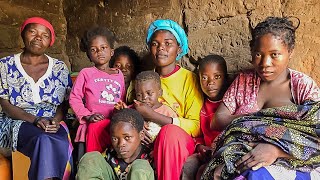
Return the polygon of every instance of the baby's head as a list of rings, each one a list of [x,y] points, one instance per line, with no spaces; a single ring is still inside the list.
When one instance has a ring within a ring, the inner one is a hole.
[[[112,116],[111,121],[110,127],[111,139],[112,145],[117,153],[118,157],[122,158],[125,162],[129,163],[135,160],[140,153],[141,149],[141,142],[144,138],[144,134],[143,130],[144,120],[142,116],[140,115],[138,111],[129,108],[125,108],[118,111]]]
[[[158,108],[161,104],[158,99],[162,96],[162,91],[160,78],[159,74],[153,71],[143,71],[136,76],[135,84],[136,98],[139,101],[145,103],[150,107],[154,109]]]
[[[295,44],[295,32],[297,28],[294,26],[292,21],[285,17],[268,17],[265,21],[261,22],[253,29],[252,34],[252,39],[250,43],[252,59],[252,64],[262,81],[269,82],[273,81],[279,78],[287,78],[287,70],[289,61],[293,53],[294,48]]]
[[[204,93],[210,100],[215,101],[222,99],[222,98],[227,87],[227,67],[226,62],[224,58],[218,55],[209,55],[200,60],[198,69],[199,73],[200,81],[201,88]]]
[[[114,50],[114,54],[110,61],[110,67],[117,68],[121,70],[124,75],[126,85],[127,84],[129,84],[132,79],[134,79],[136,74],[138,73],[140,64],[140,59],[136,52],[134,50],[127,46],[120,46]]]
[[[84,35],[81,40],[80,48],[84,53],[85,51],[87,55],[90,60],[96,64],[110,63],[109,62],[114,53],[114,49],[115,37],[114,35],[108,28],[104,27],[93,27],[84,33]]]

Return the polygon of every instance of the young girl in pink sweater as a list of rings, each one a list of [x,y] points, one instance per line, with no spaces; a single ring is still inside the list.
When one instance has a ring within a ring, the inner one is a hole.
[[[107,146],[111,144],[110,139],[109,130],[110,118],[115,104],[120,100],[124,101],[125,97],[125,87],[124,76],[120,70],[109,67],[109,62],[114,53],[114,45],[115,39],[113,33],[106,28],[100,27],[95,27],[86,32],[82,40],[81,48],[87,55],[90,61],[94,63],[94,67],[85,68],[80,71],[72,89],[69,102],[77,117],[80,123],[75,140],[75,142],[86,142],[86,152],[95,151],[102,152]]]

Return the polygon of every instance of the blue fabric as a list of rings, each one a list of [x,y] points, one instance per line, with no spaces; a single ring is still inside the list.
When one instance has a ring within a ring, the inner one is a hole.
[[[57,177],[62,180],[66,167],[66,165],[69,159],[68,150],[69,144],[68,139],[68,135],[65,129],[61,125],[57,133],[47,133],[43,130],[30,123],[26,122],[21,125],[19,132],[18,139],[18,145],[17,149],[22,153],[27,156],[31,159],[31,163],[28,175],[30,180],[43,180],[47,178],[53,177]]]
[[[237,179],[256,180],[272,180],[276,179],[272,177],[272,176],[266,168],[262,167],[257,170],[247,170],[244,172],[240,174],[242,175],[235,179]],[[306,172],[296,171],[296,173],[295,180],[309,180],[311,179],[310,172]],[[285,173],[283,176],[285,177]]]
[[[181,49],[181,53],[177,56],[176,60],[178,60],[182,58],[182,56],[186,55],[188,52],[189,51],[188,46],[188,39],[186,34],[179,24],[174,21],[168,19],[164,20],[163,19],[159,19],[150,24],[150,25],[148,29],[147,34],[146,42],[148,45],[150,41],[152,36],[156,31],[161,30],[167,30],[171,32],[175,37]]]
[[[241,175],[245,177],[246,177],[247,180],[274,180],[274,179],[267,170],[263,166],[262,168],[258,168],[260,169],[253,171],[255,170],[248,170],[242,173]]]
[[[310,174],[311,173],[307,172],[296,171],[296,178],[294,179],[299,180],[310,180],[311,178]]]

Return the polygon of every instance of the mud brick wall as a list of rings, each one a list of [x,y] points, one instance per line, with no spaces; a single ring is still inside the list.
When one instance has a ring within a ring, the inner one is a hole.
[[[108,26],[117,35],[117,46],[128,45],[137,51],[140,55],[144,57],[143,62],[150,68],[152,64],[146,55],[148,51],[145,43],[146,31],[149,24],[157,18],[169,18],[178,22],[188,33],[190,53],[180,63],[192,71],[198,59],[212,53],[222,55],[227,61],[230,73],[246,68],[250,68],[250,53],[249,49],[250,29],[268,16],[295,16],[299,18],[301,23],[297,32],[295,53],[289,64],[291,68],[304,72],[320,83],[320,63],[318,59],[320,55],[320,10],[320,0],[225,0],[221,1],[215,0],[91,0],[11,0],[9,1],[0,1],[0,56],[19,52],[23,46],[19,33],[19,27],[25,18],[32,16],[42,16],[52,22],[57,34],[57,41],[47,53],[65,61],[72,71],[79,71],[83,68],[92,65],[84,53],[79,50],[79,42],[84,31],[94,25]]]

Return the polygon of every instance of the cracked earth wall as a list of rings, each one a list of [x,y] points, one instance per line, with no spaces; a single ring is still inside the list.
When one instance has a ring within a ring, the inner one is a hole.
[[[296,34],[296,45],[294,55],[289,64],[291,68],[304,72],[320,83],[320,62],[318,58],[320,54],[320,9],[320,1],[315,0],[200,0],[76,0],[12,0],[8,1],[0,1],[0,49],[0,56],[19,51],[22,45],[18,32],[21,23],[27,16],[40,15],[52,21],[58,35],[57,42],[48,53],[64,60],[72,71],[78,71],[85,67],[92,65],[88,60],[85,54],[79,50],[79,42],[84,30],[93,25],[101,25],[109,27],[117,36],[118,41],[117,45],[129,45],[142,56],[147,69],[153,67],[147,56],[147,49],[145,43],[146,30],[149,24],[157,18],[169,18],[178,22],[188,33],[190,53],[180,63],[192,70],[198,59],[208,54],[220,54],[227,60],[229,71],[234,72],[246,68],[250,68],[250,54],[249,50],[250,28],[268,16],[294,16],[299,18],[301,22]]]

